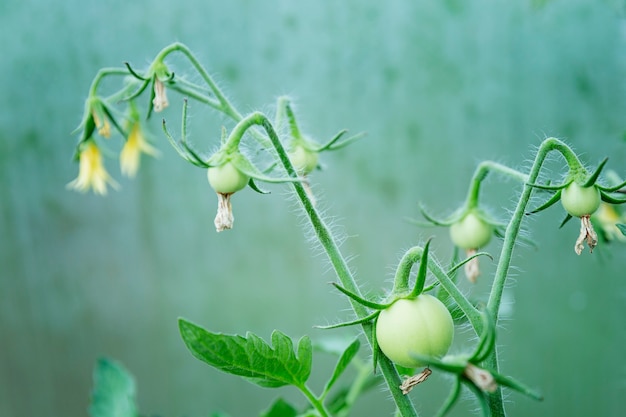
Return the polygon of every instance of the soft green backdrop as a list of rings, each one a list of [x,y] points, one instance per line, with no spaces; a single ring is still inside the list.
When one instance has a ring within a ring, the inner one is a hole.
[[[177,40],[190,45],[243,111],[270,110],[276,96],[287,93],[295,97],[305,130],[322,141],[341,128],[368,132],[367,140],[323,159],[328,169],[314,176],[314,187],[337,231],[347,238],[343,246],[360,281],[371,292],[386,288],[401,251],[434,233],[436,254],[445,260],[451,252],[444,230],[420,230],[402,220],[416,215],[419,200],[436,211],[448,212],[463,200],[468,180],[477,162],[488,158],[525,168],[540,140],[549,134],[567,139],[591,165],[610,154],[610,166],[626,177],[626,41],[623,2],[598,0],[294,1],[103,1],[3,0],[0,4],[0,386],[0,417],[86,416],[94,360],[105,354],[123,362],[138,379],[140,409],[147,414],[200,417],[220,409],[234,416],[253,416],[280,392],[265,390],[200,365],[185,349],[177,334],[176,317],[183,316],[218,332],[243,333],[248,329],[266,338],[275,327],[295,337],[308,333],[314,338],[346,332],[324,333],[311,326],[348,318],[346,301],[326,284],[334,278],[317,245],[303,238],[304,220],[285,187],[273,187],[269,197],[247,191],[235,197],[235,230],[216,235],[212,224],[216,203],[203,172],[181,161],[167,145],[155,121],[151,127],[163,157],[145,161],[136,181],[122,179],[113,158],[106,163],[123,188],[105,198],[66,191],[65,186],[78,172],[71,160],[75,139],[69,134],[79,121],[89,82],[99,68],[129,61],[141,67],[163,46]],[[577,257],[572,249],[578,227],[573,223],[558,231],[562,210],[558,207],[526,223],[539,248],[519,248],[499,338],[503,370],[543,390],[546,400],[539,404],[515,394],[508,396],[510,415],[620,416],[626,391],[626,366],[623,361],[626,338],[626,287],[624,246],[604,247]],[[204,149],[215,146],[221,126],[196,104],[191,107],[193,142]],[[512,208],[515,184],[490,180],[486,188],[486,199],[498,213]],[[419,410],[430,416],[442,400],[444,382],[435,382],[412,393]],[[363,399],[354,415],[392,415],[391,405],[381,389]],[[165,117],[176,122],[182,99],[173,95]],[[485,274],[473,293],[484,297],[492,268],[485,262]],[[475,407],[467,401],[454,411],[459,417]],[[299,402],[297,395],[288,389],[279,391]],[[551,165],[558,173],[563,164],[558,160]],[[461,349],[467,331],[457,336]],[[497,254],[499,241],[487,248]]]

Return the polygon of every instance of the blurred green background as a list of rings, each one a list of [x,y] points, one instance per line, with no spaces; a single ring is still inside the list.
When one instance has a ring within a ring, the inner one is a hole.
[[[151,126],[162,157],[144,160],[136,180],[123,179],[113,158],[106,165],[123,187],[105,198],[65,190],[78,171],[71,159],[76,138],[69,135],[79,122],[89,83],[99,68],[129,62],[141,68],[165,45],[179,40],[193,49],[242,111],[271,110],[278,94],[293,95],[305,131],[322,142],[342,128],[369,133],[366,139],[342,151],[322,157],[327,169],[314,175],[313,185],[327,216],[346,240],[342,246],[363,288],[374,293],[389,287],[395,264],[405,249],[435,234],[435,253],[445,261],[452,251],[444,229],[422,230],[403,221],[404,217],[418,217],[418,201],[437,212],[449,212],[462,203],[473,168],[483,159],[493,159],[520,168],[527,167],[537,145],[548,135],[566,139],[590,165],[610,155],[609,166],[626,176],[626,42],[623,1],[577,0],[313,1],[101,1],[3,0],[0,4],[0,318],[0,417],[86,416],[93,364],[102,355],[118,359],[137,377],[140,409],[147,415],[200,417],[219,409],[233,416],[254,416],[280,394],[304,404],[293,390],[268,391],[210,369],[190,356],[179,337],[175,320],[181,315],[214,331],[243,334],[248,329],[267,339],[275,327],[296,338],[307,333],[314,339],[347,335],[350,331],[323,332],[311,326],[350,318],[347,301],[326,284],[335,278],[318,246],[302,237],[309,229],[287,187],[275,186],[268,197],[248,191],[235,195],[235,230],[216,234],[213,225],[216,201],[203,172],[185,163],[168,147],[155,118]],[[506,397],[510,415],[620,416],[625,395],[626,293],[624,245],[602,246],[579,257],[572,250],[578,227],[574,221],[558,231],[563,209],[556,207],[525,223],[538,248],[520,247],[516,252],[499,335],[503,370],[542,390],[546,400],[539,404],[515,394]],[[193,143],[206,150],[216,147],[222,122],[192,102],[190,127]],[[503,217],[513,206],[518,185],[493,179],[485,187],[485,202]],[[419,410],[430,416],[443,400],[448,385],[441,377],[411,393]],[[360,401],[354,416],[393,415],[386,392],[378,388]],[[462,286],[477,298],[485,298],[493,265],[483,259],[483,275],[477,287]],[[176,126],[182,98],[171,94],[171,107],[161,114]],[[333,358],[320,356],[313,386],[318,388]],[[456,350],[471,347],[468,330],[458,332]],[[469,399],[456,408],[454,415],[465,415],[476,406]],[[558,177],[564,164],[557,158],[549,166]],[[497,254],[501,243],[495,240],[487,250]]]

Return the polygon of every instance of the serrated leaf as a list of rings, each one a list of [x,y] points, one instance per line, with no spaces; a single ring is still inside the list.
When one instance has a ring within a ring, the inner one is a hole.
[[[91,417],[137,417],[137,413],[135,401],[135,383],[133,377],[126,371],[122,365],[112,360],[103,358],[98,361],[94,370],[94,388],[92,394],[91,403],[89,407],[89,413]]]
[[[283,399],[278,397],[270,407],[269,409],[261,413],[259,417],[295,417],[298,415],[298,411],[290,404]]]
[[[360,343],[358,339],[355,339],[344,351],[338,361],[331,377],[327,383],[324,389],[324,396],[330,390],[358,352],[360,347]]]
[[[616,224],[616,226],[621,232],[625,237],[626,235],[626,224]]]
[[[260,386],[273,388],[288,385],[303,386],[311,373],[312,347],[310,340],[306,335],[299,340],[296,354],[291,338],[276,330],[271,335],[272,346],[268,345],[263,339],[251,333],[247,333],[246,337],[210,332],[183,319],[179,319],[179,329],[182,337],[187,347],[195,357],[224,372],[240,376]]]

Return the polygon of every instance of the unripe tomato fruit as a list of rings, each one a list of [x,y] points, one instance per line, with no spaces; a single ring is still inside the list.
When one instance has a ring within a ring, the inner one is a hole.
[[[580,217],[593,214],[599,207],[601,202],[601,197],[599,189],[595,186],[583,187],[575,182],[573,182],[561,191],[561,202],[565,210],[571,215],[576,217]]]
[[[457,246],[463,249],[477,249],[486,246],[489,242],[493,233],[493,227],[480,218],[475,213],[471,212],[452,225],[449,230],[452,242]]]
[[[249,177],[238,170],[230,161],[220,166],[208,168],[207,177],[211,186],[217,193],[226,194],[231,194],[244,188],[249,183]]]
[[[390,360],[399,365],[410,368],[423,365],[410,354],[417,354],[440,357],[446,354],[453,340],[454,328],[453,320],[448,310],[440,300],[427,294],[422,294],[413,300],[403,299],[398,300],[385,310],[381,311],[376,324],[376,335],[378,344],[381,350]]]
[[[311,172],[317,167],[318,161],[318,152],[311,150],[309,150],[304,147],[300,145],[296,145],[293,149],[291,149],[288,153],[289,158],[297,173],[301,175],[307,175]]]

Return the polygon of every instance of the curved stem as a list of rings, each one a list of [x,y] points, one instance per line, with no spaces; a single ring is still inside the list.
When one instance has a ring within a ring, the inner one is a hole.
[[[423,248],[421,247],[415,246],[406,251],[397,267],[394,280],[393,291],[395,296],[409,292],[409,277],[413,265],[421,259],[423,252]]]
[[[96,75],[92,81],[89,91],[89,97],[96,96],[97,89],[100,83],[106,76],[113,75],[128,75],[129,73],[126,68],[106,67],[108,68],[103,68],[98,71]]]
[[[494,327],[497,323],[498,317],[503,292],[510,267],[513,251],[521,226],[522,221],[533,190],[532,184],[536,182],[546,156],[552,151],[559,151],[566,160],[570,169],[577,165],[583,167],[576,155],[566,144],[555,138],[549,138],[544,140],[539,148],[513,215],[505,231],[504,241],[487,306],[488,312],[492,315]],[[506,415],[504,410],[501,389],[487,397],[492,417],[502,417]],[[497,345],[485,360],[485,367],[498,373]]]
[[[474,173],[468,193],[466,204],[467,209],[473,209],[477,207],[481,183],[487,176],[490,171],[498,172],[519,181],[525,183],[529,181],[526,175],[516,170],[493,161],[484,161],[479,164]]]

